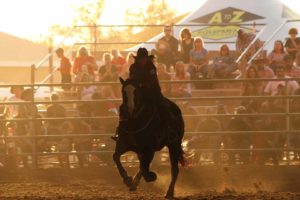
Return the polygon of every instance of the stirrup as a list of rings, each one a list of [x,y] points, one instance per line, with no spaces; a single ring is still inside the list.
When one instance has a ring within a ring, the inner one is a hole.
[[[111,136],[111,139],[115,140],[113,141],[118,141],[119,140],[119,136],[117,135],[113,135],[115,136]]]

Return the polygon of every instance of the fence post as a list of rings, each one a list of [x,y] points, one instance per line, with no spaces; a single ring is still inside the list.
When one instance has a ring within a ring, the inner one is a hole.
[[[49,80],[52,85],[54,81],[53,78],[53,73],[52,75],[53,71],[53,57],[52,50],[52,46],[50,46],[48,50],[49,54],[50,54],[49,59],[49,73],[51,76],[50,75],[50,80]],[[53,91],[53,86],[50,86],[50,93],[54,92]]]
[[[285,97],[286,111],[286,121],[285,119],[286,123],[286,128],[287,134],[286,138],[287,142],[286,140],[287,149],[291,148],[290,147],[290,132],[289,134],[290,128],[290,118],[289,113],[290,107],[289,102],[290,104],[289,100],[290,102],[289,96],[290,96],[288,88],[289,88],[288,83],[289,85],[289,81],[285,80],[285,93],[286,99]],[[290,151],[287,151],[287,159],[290,164]]]
[[[37,165],[36,144],[36,125],[36,115],[34,94],[35,88],[34,89],[35,79],[35,64],[31,65],[31,80],[32,100],[30,105],[31,109],[31,121],[32,133],[31,133],[33,137],[32,138],[31,143],[32,141],[32,167],[35,169],[37,169]]]

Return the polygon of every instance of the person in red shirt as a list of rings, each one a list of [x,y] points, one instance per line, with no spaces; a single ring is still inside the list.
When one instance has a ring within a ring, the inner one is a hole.
[[[74,61],[73,66],[73,73],[76,75],[75,80],[77,83],[81,79],[81,75],[85,73],[88,73],[91,81],[95,80],[94,79],[94,70],[98,69],[97,68],[97,66],[95,58],[89,54],[88,49],[87,51],[86,47],[80,47],[78,51],[77,56]]]
[[[112,61],[112,65],[115,65],[116,66],[118,75],[121,76],[123,71],[124,71],[123,68],[126,63],[126,62],[125,58],[123,58],[119,51],[117,49],[113,49],[112,52],[113,57]]]
[[[60,57],[60,68],[59,68],[61,75],[61,83],[71,83],[71,65],[70,61],[67,57],[66,58],[64,54],[64,50],[63,48],[59,48],[56,50],[56,54],[59,59]],[[70,89],[70,86],[63,86],[62,88],[66,90]]]

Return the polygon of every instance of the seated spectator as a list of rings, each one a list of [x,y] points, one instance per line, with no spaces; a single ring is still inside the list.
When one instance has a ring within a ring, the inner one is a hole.
[[[241,89],[242,96],[258,96],[263,94],[263,92],[262,83],[258,81],[250,81],[252,82],[246,81],[248,82],[243,82],[242,87],[242,91]],[[255,67],[255,66],[252,65],[247,69],[246,74],[246,79],[258,79],[258,73]]]
[[[240,106],[235,109],[235,116],[231,118],[228,124],[226,131],[232,131],[236,132],[241,131],[255,131],[254,123],[252,118],[248,116],[243,116],[243,114],[248,114],[249,112],[246,107]],[[233,135],[229,135],[230,139],[228,137],[228,144],[226,141],[225,145],[227,148],[232,149],[236,148],[237,149],[246,149],[250,147],[250,141],[251,135],[249,134],[231,134]],[[250,160],[250,156],[249,152],[237,152],[240,156],[240,160],[244,163],[248,163]],[[236,153],[234,152],[230,152],[228,153],[231,165],[236,163]]]
[[[263,83],[259,81],[255,80],[250,82],[249,81],[245,82],[242,83],[241,92],[242,96],[259,96],[263,94]],[[254,108],[251,110],[257,111],[257,110],[261,103],[262,102],[258,99],[248,98],[250,99],[246,99],[242,100],[241,105],[244,106]],[[251,65],[246,71],[246,79],[259,79],[258,74],[256,69],[255,66]]]
[[[64,107],[62,105],[55,103],[56,104],[52,104],[47,107],[46,117],[51,118],[55,118],[57,117],[62,118],[66,117],[66,111]],[[62,134],[60,128],[61,125],[64,121],[64,119],[60,119],[56,120],[51,120],[47,121],[45,125],[46,125],[47,133],[48,134],[52,135],[57,134]],[[58,94],[54,93],[55,94],[52,94],[50,98],[52,102],[60,100]]]
[[[113,49],[112,52],[111,51],[113,58],[112,56],[111,64],[115,66],[116,66],[117,72],[119,76],[121,75],[124,70],[123,68],[126,63],[126,60],[125,60],[117,49]]]
[[[90,54],[86,47],[82,47],[84,46],[80,47],[78,51],[77,56],[74,61],[73,68],[73,74],[75,74],[75,81],[78,82],[81,80],[81,76],[83,73],[87,73],[89,75],[89,79],[92,81],[94,81],[94,70],[98,69],[97,68],[97,66],[95,58],[92,56]]]
[[[289,31],[289,33],[290,37],[286,39],[285,45],[284,45],[288,53],[293,59],[294,62],[297,53],[300,47],[300,38],[298,37],[297,36],[298,32],[296,28],[291,28]]]
[[[253,56],[262,46],[262,42],[256,37],[255,33],[249,32],[247,34],[246,30],[240,29],[239,29],[237,33],[236,45],[236,51],[238,56],[239,62],[237,66],[239,70],[239,74],[237,78],[236,76],[237,79],[241,78],[245,78],[246,69],[248,65],[247,64],[248,62]]]
[[[78,89],[78,95],[81,100],[90,100],[92,99],[92,95],[96,92],[97,89],[96,86],[92,85],[87,85],[83,86],[79,86]],[[91,83],[89,77],[90,76],[86,73],[84,73],[81,77],[81,81],[79,82],[84,83]]]
[[[297,52],[295,60],[297,68],[298,67],[300,67],[300,51],[298,52]]]
[[[102,82],[117,82],[118,80],[118,74],[116,66],[112,64],[112,54],[108,53],[105,53],[103,56],[104,63],[105,64],[100,67],[98,72],[99,74],[99,81]],[[121,90],[119,85],[114,85],[112,89],[113,89],[113,91],[116,95],[121,96],[120,92]],[[107,87],[107,85],[104,85],[100,87],[101,89],[99,90],[101,90],[105,87]]]
[[[294,65],[294,61],[292,57],[293,56],[288,55],[287,54],[284,58],[285,75],[286,75],[293,78],[299,78],[300,76],[300,67]]]
[[[171,76],[168,72],[167,74],[166,68],[166,65],[161,63],[157,63],[156,65],[157,69],[157,74],[159,81],[169,81],[171,80]],[[171,94],[171,84],[169,83],[160,83],[161,91],[164,96],[170,96]]]
[[[284,47],[282,41],[278,40],[276,42],[275,40],[273,51],[268,55],[268,59],[269,65],[273,70],[273,72],[277,65],[283,65],[284,63],[284,58],[287,54],[284,49]]]
[[[236,51],[237,51],[239,55],[243,53],[255,38],[256,37],[254,33],[246,33],[243,29],[239,29],[236,41]],[[256,53],[259,48],[261,48],[262,44],[260,40],[258,38],[254,43],[248,50],[245,55],[246,60],[248,60]]]
[[[24,101],[21,98],[22,93],[24,89],[23,86],[12,86],[10,90],[11,94],[13,94],[14,95],[10,97],[6,100],[8,101],[12,101],[15,102]],[[13,118],[13,117],[17,116],[19,107],[19,105],[15,104],[13,105],[8,105],[8,113],[7,117],[9,118]]]
[[[299,113],[300,111],[300,102],[298,98],[295,98],[291,100],[290,112],[293,113]],[[291,118],[291,129],[294,130],[300,130],[300,116],[298,115],[292,115]],[[291,134],[290,136],[291,146],[294,148],[300,148],[300,135],[298,134]],[[300,88],[298,88],[295,92],[294,96],[299,96],[300,94]],[[297,153],[299,157],[300,152],[298,151]]]
[[[130,52],[127,54],[126,63],[124,64],[123,71],[120,77],[122,77],[125,81],[128,77],[129,79],[129,70],[130,66],[134,63],[134,58],[135,54],[132,52]]]
[[[163,37],[159,39],[155,46],[156,46],[155,54],[157,62],[165,64],[167,68],[167,71],[170,71],[170,66],[173,65],[174,67],[175,63],[175,62],[178,56],[178,41],[172,34],[172,27],[167,25],[167,26],[164,27],[164,33],[165,35]]]
[[[253,63],[255,66],[257,70],[258,76],[260,78],[273,78],[275,76],[274,72],[270,67],[266,65],[267,61],[264,55],[265,54],[260,53],[260,54],[256,56],[256,57],[253,61]]]
[[[194,40],[192,37],[190,29],[186,28],[183,28],[180,33],[180,42],[181,50],[180,54],[182,59],[185,64],[186,62],[186,64],[190,62],[190,52],[193,48]]]
[[[291,81],[279,81],[275,79],[274,81],[269,81],[264,90],[264,93],[272,96],[279,95],[283,92],[283,88],[288,87],[286,89],[287,93],[286,93],[287,95],[291,95],[294,94],[294,91],[299,88],[297,81],[289,80]],[[290,78],[290,77],[285,75],[285,71],[284,66],[278,66],[276,69],[276,78]],[[286,85],[287,82],[287,87]],[[285,92],[283,93],[285,94]]]
[[[112,86],[109,85],[108,84],[106,88],[105,86],[101,92],[101,95],[103,99],[116,99],[116,96],[113,90],[112,91]],[[107,102],[105,106],[107,111],[115,115],[119,114],[118,113],[118,109],[115,103],[113,102]]]
[[[237,66],[234,57],[230,56],[230,51],[228,45],[225,44],[220,47],[220,56],[214,58],[213,62],[211,75],[209,75],[210,77],[223,78],[232,78],[233,76],[233,74],[232,74],[237,68]]]
[[[264,55],[265,54],[259,54],[253,61],[253,65],[256,67],[258,78],[271,78],[275,77],[275,75],[273,71],[270,67],[266,65],[267,61],[267,60]],[[266,81],[262,81],[261,84],[262,89],[264,89],[268,82]]]
[[[112,81],[116,81],[118,77],[117,68],[112,62],[112,54],[108,53],[105,53],[103,56],[104,65],[100,66],[99,71],[98,69],[99,77],[99,81],[109,82]]]
[[[189,73],[191,74],[191,78],[192,80],[196,80],[200,78],[206,78],[208,69],[207,70],[208,60],[208,52],[204,47],[203,40],[199,37],[198,37],[194,39],[194,47],[190,52],[190,66]]]
[[[89,124],[82,120],[78,119],[70,121],[70,134],[91,134],[91,128]],[[75,148],[77,152],[90,151],[92,150],[92,139],[88,137],[78,137],[73,139],[73,143],[75,144]],[[86,154],[77,154],[79,166],[81,168],[85,167],[86,164],[88,164],[88,155]]]
[[[190,97],[191,95],[191,84],[189,83],[174,83],[172,86],[172,96],[177,97]],[[184,62],[180,61],[177,61],[175,67],[175,77],[172,79],[175,81],[186,81],[190,80],[190,74],[185,70],[185,66]]]
[[[45,126],[46,126],[47,134],[52,135],[60,135],[64,134],[62,127],[64,125],[65,121],[64,119],[59,119],[55,120],[47,120]],[[47,119],[48,118],[63,118],[67,117],[65,108],[61,105],[56,103],[48,106],[46,114]],[[66,152],[71,150],[71,144],[69,139],[67,138],[56,138],[49,141],[49,140],[47,141],[51,143],[51,146],[56,146],[58,151],[61,152]],[[61,167],[69,167],[69,162],[68,155],[59,155],[58,158],[61,165]],[[55,93],[51,95],[51,101],[58,101],[59,99],[59,95]]]
[[[39,135],[44,134],[44,128],[41,120],[36,120],[33,122],[30,120],[19,120],[21,121],[17,121],[13,124],[14,136],[26,136]],[[22,104],[21,106],[20,104],[18,111],[18,115],[14,118],[19,119],[24,119],[41,118],[38,114],[38,109],[36,105],[34,104]],[[21,149],[21,153],[32,153],[32,144],[33,140],[28,138],[21,138],[16,141],[17,145]],[[32,89],[25,89],[22,93],[20,98],[24,101],[30,102],[33,101],[33,93]],[[24,168],[28,166],[27,158],[28,159],[27,155],[23,155],[25,156],[22,156],[23,164]],[[37,147],[37,151],[41,151],[43,147],[43,145],[39,145]],[[37,141],[38,144],[41,144],[45,142],[43,142]]]

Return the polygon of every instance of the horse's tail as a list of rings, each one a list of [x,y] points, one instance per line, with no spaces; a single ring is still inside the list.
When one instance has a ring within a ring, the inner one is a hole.
[[[182,167],[188,167],[189,164],[187,159],[185,158],[185,154],[183,148],[182,150],[182,145],[180,145],[181,147],[179,151],[179,159],[178,160]]]
[[[186,159],[184,150],[183,149],[182,144],[180,144],[179,154],[179,158],[178,160],[182,167],[188,167],[189,164],[187,159]],[[180,115],[179,114],[181,123],[178,124],[182,125],[180,127],[180,136],[178,136],[182,139],[180,140],[181,142],[184,134],[185,128],[184,121],[181,114],[181,112],[179,109]]]

